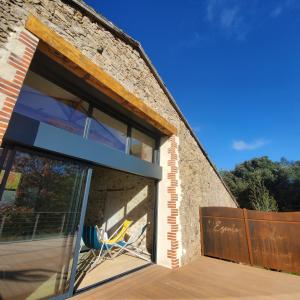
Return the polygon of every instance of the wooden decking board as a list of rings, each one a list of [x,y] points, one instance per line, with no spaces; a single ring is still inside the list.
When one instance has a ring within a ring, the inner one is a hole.
[[[124,254],[112,260],[106,260],[88,272],[86,271],[89,269],[85,269],[86,272],[78,270],[78,279],[75,283],[77,290],[83,289],[120,274],[126,272],[133,270],[133,269],[147,265],[150,262],[128,255]],[[86,254],[82,254],[80,260],[90,262],[90,255]]]
[[[17,300],[26,298],[31,300],[30,295],[34,298],[35,292],[53,276],[53,275],[61,270],[60,261],[59,262],[60,257],[65,255],[65,248],[64,250],[65,240],[62,236],[61,238],[49,239],[47,241],[43,240],[28,241],[16,243],[1,244],[0,255],[0,261],[1,271],[8,274],[0,279],[0,298]]]
[[[206,300],[217,299],[223,300],[232,299],[241,299],[246,300],[250,299],[267,300],[283,300],[287,299],[292,300],[300,300],[300,276],[266,270],[205,257],[200,258],[176,271],[171,270],[155,265],[149,267],[130,275],[86,292],[75,296],[75,300],[112,299],[208,299]]]

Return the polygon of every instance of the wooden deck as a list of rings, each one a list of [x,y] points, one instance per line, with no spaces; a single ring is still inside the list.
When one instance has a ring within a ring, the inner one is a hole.
[[[231,299],[254,300],[300,299],[300,276],[266,270],[262,269],[205,257],[201,257],[190,264],[176,271],[171,270],[155,265],[151,266],[132,274],[112,282],[78,295],[72,298],[77,300],[110,299],[204,299],[210,300],[215,299],[226,300]]]
[[[0,299],[11,299],[15,300],[22,299],[38,299],[41,295],[49,297],[55,295],[55,291],[64,280],[60,275],[64,266],[64,262],[68,260],[68,256],[72,247],[72,239],[62,237],[58,238],[54,238],[41,240],[13,242],[11,243],[1,243],[0,248]]]
[[[86,272],[78,270],[77,276],[77,280],[75,284],[76,289],[79,290],[102,281],[134,269],[145,265],[149,265],[149,262],[136,257],[129,255],[123,254],[111,260],[106,260],[101,263],[90,271]],[[84,263],[84,261],[88,260],[87,254],[85,252],[84,255],[81,255],[81,259]]]

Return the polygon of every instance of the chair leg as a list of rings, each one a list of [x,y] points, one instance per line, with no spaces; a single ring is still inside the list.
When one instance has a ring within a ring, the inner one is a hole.
[[[91,265],[88,271],[89,272],[91,271],[99,264],[104,260],[104,258],[98,255]]]
[[[118,245],[115,246],[119,248],[121,248],[112,256],[112,260],[113,259],[120,255],[124,252],[125,252],[125,251],[130,253],[137,257],[147,261],[151,262],[151,260],[138,253],[137,250],[133,250],[129,249],[127,244],[123,246],[122,247]]]
[[[126,246],[126,245],[122,247],[120,247],[120,249],[112,256],[112,260],[113,259],[120,255],[120,253],[121,255],[123,251],[124,253],[124,249]]]
[[[125,251],[132,254],[137,257],[144,260],[151,262],[151,260],[144,256],[140,254],[135,250],[127,249],[129,248],[125,247],[122,249],[124,253]]]
[[[96,258],[92,264],[88,272],[89,272],[93,269],[104,260],[107,254],[112,258],[112,256],[110,252],[110,249],[105,245],[103,245],[100,250],[98,255],[94,255],[96,256]]]

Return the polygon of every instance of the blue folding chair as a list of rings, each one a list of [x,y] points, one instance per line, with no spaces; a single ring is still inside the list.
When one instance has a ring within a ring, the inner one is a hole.
[[[100,262],[105,258],[106,254],[108,254],[112,259],[112,257],[109,250],[113,247],[105,242],[106,240],[107,242],[107,236],[105,232],[101,229],[99,229],[96,225],[94,226],[84,226],[83,228],[82,239],[86,247],[89,248],[93,255],[95,259],[93,263],[92,264],[91,268],[96,264]],[[95,251],[99,251],[99,255],[96,255]]]
[[[119,247],[123,247],[128,244],[124,241],[125,234],[126,235],[129,228],[133,222],[125,219],[124,221],[115,231],[109,238],[107,234],[104,230],[99,228],[97,225],[91,226],[84,226],[83,231],[82,238],[85,245],[90,249],[94,256],[95,260],[92,264],[91,269],[97,264],[101,262],[105,257],[108,253],[111,259],[115,257],[111,255],[112,248]],[[98,257],[95,252],[95,251],[99,251]]]

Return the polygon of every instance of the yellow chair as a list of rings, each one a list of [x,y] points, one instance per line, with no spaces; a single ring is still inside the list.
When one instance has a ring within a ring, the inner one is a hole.
[[[140,249],[133,245],[136,243],[142,238],[143,238],[147,228],[148,224],[146,224],[140,227],[136,230],[134,234],[133,234],[125,241],[124,237],[127,231],[127,230],[132,223],[132,221],[128,221],[126,220],[123,224],[122,228],[116,236],[112,239],[110,239],[106,242],[108,246],[112,249],[114,248],[116,250],[113,256],[109,253],[110,257],[113,259],[118,256],[125,252],[147,261],[151,262],[150,258],[145,256],[143,250]],[[124,228],[124,233],[123,231]]]
[[[119,242],[123,240],[130,226],[132,225],[133,221],[129,220],[125,220],[121,226],[116,229],[116,230],[110,237],[107,241],[104,241],[108,244],[114,244]]]
[[[90,248],[95,258],[95,259],[90,268],[91,271],[97,264],[102,262],[104,258],[108,255],[111,259],[114,258],[111,253],[111,250],[117,246],[115,245],[124,245],[125,243],[124,239],[127,232],[130,226],[132,225],[133,221],[126,219],[115,231],[108,239],[107,233],[96,225],[90,228],[88,227],[86,228],[87,234],[84,234],[84,241],[87,247]],[[94,252],[99,250],[99,254],[97,256]]]

